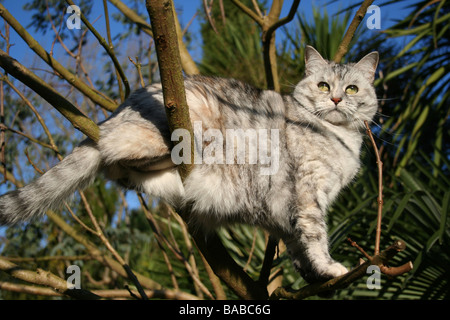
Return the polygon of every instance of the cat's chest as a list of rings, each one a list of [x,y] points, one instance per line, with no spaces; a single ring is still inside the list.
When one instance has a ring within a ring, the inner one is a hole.
[[[361,143],[360,139],[356,136],[350,136],[344,132],[327,130],[323,128],[295,127],[290,127],[287,132],[287,140],[289,152],[296,172],[302,176],[309,176],[324,179],[328,178],[333,179],[337,178],[342,185],[346,185],[357,173],[360,167],[359,155]]]

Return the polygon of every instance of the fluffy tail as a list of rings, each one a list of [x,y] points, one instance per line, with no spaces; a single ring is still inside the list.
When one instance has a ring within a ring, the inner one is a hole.
[[[93,182],[101,165],[101,159],[100,154],[95,145],[92,141],[87,140],[75,149],[70,155],[35,181],[17,190],[7,193],[0,197],[0,225],[11,225],[19,222],[28,220],[44,213],[48,210],[57,208],[61,206],[64,200],[71,196],[78,189],[84,189]]]

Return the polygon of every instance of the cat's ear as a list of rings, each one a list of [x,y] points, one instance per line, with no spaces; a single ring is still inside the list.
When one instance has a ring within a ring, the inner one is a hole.
[[[328,64],[326,60],[322,58],[318,51],[311,46],[307,45],[305,49],[305,72],[306,76],[308,76],[314,73],[323,66]]]
[[[374,81],[375,73],[379,60],[379,56],[378,52],[375,51],[368,54],[364,57],[357,63],[356,63],[354,67],[359,68],[362,72],[365,77],[372,83]]]

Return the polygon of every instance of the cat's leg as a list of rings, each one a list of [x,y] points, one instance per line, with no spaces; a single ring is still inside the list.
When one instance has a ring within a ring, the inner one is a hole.
[[[147,194],[163,198],[173,205],[177,204],[184,193],[184,188],[176,167],[171,159],[169,142],[161,134],[151,122],[117,122],[113,128],[112,123],[116,119],[112,119],[104,125],[109,127],[101,131],[101,137],[98,144],[105,164],[105,173],[107,178],[117,181],[126,188],[138,190]]]
[[[300,206],[298,212],[295,216],[294,223],[294,233],[287,236],[283,239],[287,247],[288,252],[292,259],[294,266],[308,282],[312,282],[329,279],[339,276],[349,271],[341,264],[333,260],[329,253],[327,230],[322,211],[315,203],[308,206]]]

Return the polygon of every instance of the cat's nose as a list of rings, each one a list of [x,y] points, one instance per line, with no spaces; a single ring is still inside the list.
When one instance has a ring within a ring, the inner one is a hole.
[[[331,98],[331,99],[335,104],[337,106],[339,102],[343,101],[342,100],[341,98]]]

